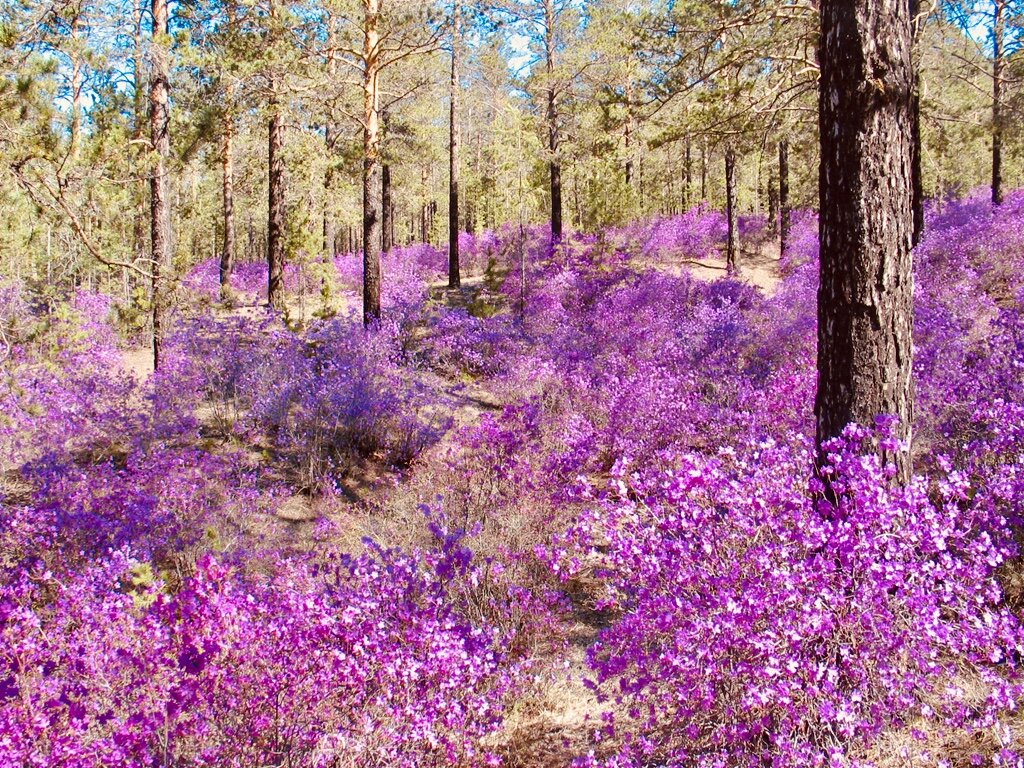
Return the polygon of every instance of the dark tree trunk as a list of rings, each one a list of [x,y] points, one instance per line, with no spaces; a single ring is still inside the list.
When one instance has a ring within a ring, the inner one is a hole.
[[[702,203],[707,201],[707,150],[706,139],[702,142],[701,155],[700,179],[701,199]]]
[[[222,176],[223,222],[224,227],[222,249],[220,257],[220,284],[222,297],[229,292],[234,265],[235,247],[234,186],[233,143],[233,119],[229,111],[224,116],[222,154]]]
[[[555,7],[554,0],[544,0],[545,32],[545,61],[548,80],[546,99],[546,118],[548,126],[548,147],[551,158],[549,164],[551,207],[551,231],[553,244],[560,242],[563,236],[561,167],[558,155],[559,149],[559,137],[557,93],[554,81],[555,51]]]
[[[821,151],[820,182],[820,286],[818,294],[818,384],[815,406],[818,446],[839,433],[851,421],[871,427],[880,413],[899,417],[898,437],[909,445],[913,412],[912,365],[912,295],[911,240],[913,230],[911,117],[913,86],[911,55],[911,28],[908,4],[891,0],[825,0],[821,12],[819,116]],[[882,451],[884,459],[895,464],[900,482],[910,478],[909,450]]]
[[[736,164],[735,149],[730,145],[725,151],[725,182],[727,226],[727,245],[726,260],[727,274],[732,275],[736,274],[738,270],[737,261],[737,221],[736,198],[736,182],[735,178]]]
[[[150,214],[152,258],[152,299],[153,350],[154,370],[160,367],[167,305],[167,285],[171,264],[171,230],[168,165],[170,150],[169,56],[167,49],[168,23],[168,0],[152,0],[151,11],[153,22],[152,70],[150,85],[150,105],[151,139],[156,158],[156,163],[151,175]]]
[[[392,179],[391,168],[389,164],[383,162],[381,172],[382,240],[382,250],[385,254],[392,249],[394,242],[394,206],[392,198]]]
[[[452,49],[450,87],[449,204],[448,238],[449,242],[448,273],[448,284],[450,288],[458,288],[461,284],[459,249],[459,226],[460,138],[459,77],[461,36],[460,19],[460,0],[455,0],[453,7]]]
[[[625,164],[624,170],[625,184],[628,186],[632,184],[634,176],[633,137],[635,130],[635,119],[633,114],[631,89],[627,87],[626,93],[627,97],[627,117],[624,128]]]
[[[789,147],[788,140],[781,140],[779,144],[779,209],[780,215],[779,230],[780,256],[785,253],[789,241],[791,210],[789,198]]]
[[[380,34],[378,29],[380,8],[380,0],[364,0],[364,44],[363,55],[364,69],[363,88],[364,92],[363,117],[364,134],[363,171],[363,221],[362,232],[364,271],[363,290],[363,314],[364,324],[369,325],[381,317],[381,174],[379,95],[379,64]]]
[[[268,306],[279,311],[284,308],[283,282],[285,219],[285,173],[283,157],[283,121],[275,94],[271,101],[272,114],[268,127],[268,154],[269,168],[268,201],[267,257],[268,269]]]
[[[768,216],[769,230],[773,235],[779,231],[779,187],[774,170],[769,172],[767,195],[768,199]]]
[[[993,39],[993,81],[992,90],[993,94],[992,111],[992,166],[991,199],[993,204],[1000,205],[1003,201],[1002,158],[1003,128],[1002,105],[1002,91],[1004,59],[1005,16],[1006,0],[994,0]]]

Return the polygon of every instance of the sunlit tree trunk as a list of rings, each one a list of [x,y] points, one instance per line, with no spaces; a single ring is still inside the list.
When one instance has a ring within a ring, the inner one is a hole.
[[[461,36],[461,15],[460,0],[454,0],[452,22],[452,45],[450,91],[449,180],[449,239],[448,284],[450,288],[458,288],[461,284],[459,251],[460,155],[460,85],[459,80]]]
[[[144,47],[142,21],[144,13],[143,0],[135,0],[133,7],[133,48],[132,57],[134,94],[133,99],[134,124],[133,126],[134,158],[142,158],[146,119],[145,108],[146,96],[144,88]],[[136,261],[145,258],[147,249],[146,234],[146,182],[143,178],[136,191],[137,199],[133,230],[133,254]]]
[[[825,0],[821,7],[820,72],[820,285],[818,295],[818,384],[815,403],[818,447],[852,422],[872,426],[880,413],[899,417],[898,436],[909,444],[913,412],[912,365],[912,295],[911,240],[913,230],[911,113],[913,89],[910,12],[905,0]],[[899,480],[907,481],[910,474],[910,450],[883,451],[884,458],[896,465]]]
[[[330,263],[334,256],[336,236],[336,226],[333,215],[332,205],[333,185],[335,173],[335,154],[337,150],[338,131],[333,108],[329,105],[326,117],[325,140],[328,162],[324,177],[323,238],[324,263]],[[328,79],[333,82],[336,76],[337,64],[335,49],[335,21],[333,17],[327,21],[328,37],[327,72]]]
[[[166,312],[166,284],[171,263],[171,223],[170,219],[168,161],[170,153],[169,125],[170,121],[168,31],[168,0],[152,0],[151,11],[153,26],[152,69],[150,84],[150,106],[151,140],[156,159],[151,178],[150,213],[152,260],[151,271],[151,293],[153,336],[153,360],[155,369],[160,367]]]
[[[229,292],[234,265],[235,245],[234,186],[233,137],[234,132],[233,117],[228,105],[223,120],[222,167],[223,228],[223,240],[220,258],[220,284],[222,297]]]
[[[683,197],[683,206],[684,210],[688,209],[691,204],[692,174],[692,164],[691,143],[688,138],[685,145],[685,162],[684,171],[685,173]]]
[[[363,0],[364,12],[363,81],[363,129],[364,141],[363,164],[363,235],[362,239],[364,268],[363,287],[363,310],[364,324],[368,325],[379,319],[381,314],[381,168],[379,102],[379,77],[380,35],[379,30],[380,0]]]
[[[268,203],[267,259],[268,267],[268,304],[271,308],[279,310],[284,308],[283,272],[284,266],[285,206],[285,172],[283,156],[283,138],[284,126],[276,89],[271,98],[271,115],[268,126],[268,162],[269,166]]]

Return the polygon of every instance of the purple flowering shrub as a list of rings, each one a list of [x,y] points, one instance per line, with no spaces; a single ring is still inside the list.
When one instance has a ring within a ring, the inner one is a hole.
[[[811,445],[795,450],[769,440],[738,450],[723,447],[717,455],[680,453],[671,470],[635,474],[618,481],[618,489],[584,516],[572,535],[587,548],[600,544],[609,593],[605,605],[622,616],[588,651],[598,690],[617,704],[604,729],[608,735],[631,717],[616,753],[581,761],[585,765],[810,765],[859,764],[872,740],[887,728],[912,727],[922,718],[957,728],[997,728],[998,714],[1013,711],[1023,687],[1004,675],[1019,665],[1024,643],[1020,622],[1000,602],[1001,592],[992,575],[1013,551],[1003,525],[994,525],[985,508],[969,501],[970,478],[953,470],[934,484],[920,477],[907,489],[892,489],[877,459],[860,449],[871,433],[854,427],[830,447],[831,470],[842,479],[840,504],[810,500],[807,476]],[[963,677],[977,676],[989,686],[986,700],[975,701]],[[1011,765],[1008,751],[999,764]]]
[[[158,392],[166,392],[165,407],[193,413],[202,405],[209,405],[215,425],[227,434],[267,442],[276,455],[296,469],[303,488],[328,491],[352,462],[374,455],[396,466],[405,466],[446,430],[448,419],[436,413],[431,394],[418,384],[399,366],[395,338],[384,329],[364,334],[358,321],[340,319],[319,325],[304,335],[268,322],[258,327],[242,321],[205,319],[188,326],[170,342],[169,380]]]
[[[507,636],[470,618],[449,586],[476,569],[459,536],[450,536],[435,550],[406,553],[376,549],[315,570],[300,563],[280,564],[272,578],[247,577],[208,558],[175,593],[167,593],[144,565],[121,552],[63,579],[41,569],[27,569],[0,589],[0,762],[12,765],[85,766],[193,765],[396,766],[489,765],[496,761],[484,744],[500,723],[504,702],[520,684],[523,668],[509,657]]]
[[[257,301],[262,297],[265,301],[268,282],[268,265],[264,260],[254,262],[240,262],[235,265],[231,279],[231,289],[249,302]],[[208,301],[217,301],[221,295],[219,259],[207,259],[198,263],[182,278],[181,285],[187,291]],[[285,265],[283,272],[283,284],[286,292],[314,294],[320,291],[320,271],[317,265],[307,265],[290,263]]]
[[[516,227],[462,237],[465,274],[484,278],[458,295],[443,290],[447,254],[426,244],[394,248],[384,259],[384,318],[368,331],[354,313],[295,332],[269,315],[264,321],[185,311],[167,342],[161,370],[142,386],[115,373],[122,364],[106,298],[86,295],[42,317],[15,288],[0,318],[10,350],[2,364],[0,439],[13,483],[0,494],[0,763],[89,767],[125,765],[480,765],[500,763],[503,717],[525,705],[523,687],[546,673],[537,656],[560,662],[559,643],[586,611],[599,625],[586,659],[605,710],[581,766],[866,766],[891,739],[930,732],[971,743],[970,765],[1019,763],[1023,586],[1017,548],[1024,495],[1024,197],[1015,192],[998,211],[978,197],[933,207],[916,258],[916,478],[900,490],[873,453],[892,425],[851,429],[830,448],[835,505],[824,499],[811,462],[816,343],[817,221],[798,211],[773,296],[733,279],[703,282],[677,270],[680,261],[715,257],[724,243],[724,217],[707,209],[593,234],[571,233],[553,248],[547,227]],[[342,556],[330,531],[354,521],[322,518],[306,550],[251,533],[269,520],[279,497],[330,495],[362,463],[387,468],[398,485],[364,508],[377,545]],[[361,283],[361,258],[339,253],[331,277],[354,298]],[[241,265],[235,282],[241,292],[262,293],[266,267]],[[742,217],[743,248],[756,248],[769,236],[763,217]],[[216,276],[207,265],[193,273],[196,289],[215,298]],[[489,302],[455,306],[478,291]]]
[[[138,430],[142,415],[140,411],[141,393],[132,378],[123,371],[116,334],[108,322],[111,306],[109,298],[101,295],[78,292],[70,302],[59,305],[33,327],[23,327],[21,333],[12,335],[10,350],[0,370],[0,467],[10,468],[48,453],[91,451],[102,456],[120,448],[126,436]]]

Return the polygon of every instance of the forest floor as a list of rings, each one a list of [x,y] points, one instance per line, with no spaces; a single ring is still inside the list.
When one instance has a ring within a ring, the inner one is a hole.
[[[552,677],[537,696],[516,703],[494,745],[511,768],[543,768],[568,765],[573,756],[585,754],[604,707],[582,682],[588,674],[586,654],[601,630],[602,618],[581,605],[574,605],[566,630],[567,644],[554,658],[539,658],[539,667]],[[407,476],[401,471],[370,461],[351,468],[332,498],[317,498],[298,493],[279,506],[273,519],[259,521],[249,532],[281,549],[306,550],[317,546],[314,534],[316,520],[329,519],[342,541],[356,547],[364,536],[392,538],[402,526],[381,513],[394,505],[390,501],[400,493]],[[430,450],[435,456],[445,456],[460,445],[455,435],[459,428],[476,426],[484,414],[500,411],[505,399],[480,382],[457,381],[429,371],[415,371],[417,384],[430,390],[451,419],[451,426]],[[769,241],[740,255],[740,279],[772,295],[779,282],[777,245]],[[450,290],[444,281],[429,286],[433,300],[442,306],[471,308],[489,304],[501,312],[500,297],[491,295],[483,275],[464,278],[461,290]],[[698,279],[708,281],[725,276],[724,259],[668,260],[651,265],[676,276],[688,272]],[[131,348],[124,352],[123,368],[141,383],[153,372],[150,348]],[[218,307],[214,310],[219,317],[265,319],[265,304],[248,304],[225,309]],[[294,299],[287,309],[290,322],[310,323],[317,308],[315,301]],[[359,311],[359,297],[351,291],[337,296],[333,308],[340,314]]]

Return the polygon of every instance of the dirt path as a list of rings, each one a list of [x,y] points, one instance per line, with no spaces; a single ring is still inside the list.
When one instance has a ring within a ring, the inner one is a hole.
[[[759,245],[755,251],[744,250],[738,255],[739,280],[759,288],[768,296],[774,295],[780,281],[779,268],[779,257],[777,245],[773,240]],[[665,263],[660,267],[677,276],[686,272],[699,279],[705,281],[711,281],[725,277],[726,271],[724,259],[712,259],[688,260]]]

